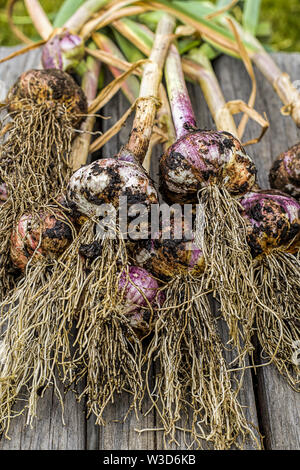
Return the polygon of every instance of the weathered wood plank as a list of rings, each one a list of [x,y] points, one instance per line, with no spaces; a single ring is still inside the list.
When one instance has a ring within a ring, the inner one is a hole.
[[[32,51],[27,54],[22,55],[4,63],[0,64],[0,79],[6,86],[7,91],[10,86],[14,83],[16,79],[22,72],[31,68],[39,67],[40,57],[40,53],[36,51]],[[17,46],[9,48],[5,47],[0,47],[0,60],[6,57],[13,52],[18,50],[20,48]]]
[[[191,100],[196,117],[198,127],[202,129],[211,129],[216,128],[200,88],[189,84],[188,88]],[[255,400],[252,383],[251,372],[247,370],[244,380],[244,385],[239,394],[239,400],[242,405],[245,406],[245,413],[246,419],[257,427],[258,427],[258,423]],[[186,443],[184,433],[178,432],[176,437],[180,446],[180,449],[187,449],[189,438],[187,435]],[[227,329],[224,323],[220,323],[219,328],[220,336],[225,346],[229,338],[228,339]],[[164,444],[163,435],[160,431],[157,435],[157,449],[164,449]],[[226,360],[230,363],[234,358],[234,351],[225,353]],[[254,449],[254,444],[249,442],[244,447],[248,449]],[[203,441],[203,449],[207,449],[210,447]],[[171,444],[170,449],[176,449],[177,448],[175,444]],[[217,308],[214,314],[217,315]],[[194,445],[191,449],[196,448]]]
[[[12,421],[10,433],[11,440],[1,439],[0,444],[0,450],[13,450],[17,449],[21,450],[56,449],[85,449],[86,427],[85,417],[83,411],[83,405],[77,405],[74,394],[68,393],[64,400],[64,404],[65,410],[64,417],[66,425],[64,426],[62,422],[61,408],[56,397],[55,398],[53,389],[49,389],[43,398],[39,400],[37,413],[39,418],[34,422],[32,429],[26,425],[26,416],[20,416]],[[34,51],[28,54],[20,56],[6,63],[0,64],[0,80],[5,84],[7,91],[20,74],[24,71],[33,68],[38,68],[40,63],[40,52]],[[0,48],[0,58],[4,57],[17,48]]]
[[[138,421],[133,411],[128,417],[125,422],[122,422],[123,417],[125,416],[129,405],[129,397],[125,392],[121,396],[117,396],[115,403],[109,405],[106,411],[107,423],[105,427],[100,427],[98,432],[99,434],[99,449],[118,449],[125,450],[129,449],[144,450],[155,448],[155,437],[153,433],[146,433],[138,434],[134,429],[153,428],[154,424],[154,414],[150,413],[146,418],[140,417]],[[103,120],[101,129],[105,132],[129,107],[129,103],[120,92],[100,113],[106,117],[111,116],[110,120]],[[118,153],[122,145],[127,142],[131,126],[131,118],[122,129],[119,134],[108,143],[101,152],[103,158],[112,157]],[[148,409],[149,405],[146,401],[144,412]]]
[[[256,427],[258,427],[258,422],[256,406],[252,380],[251,371],[247,370],[244,376],[243,382],[243,386],[240,391],[238,398],[242,406],[244,406],[244,412],[246,419]],[[192,102],[196,115],[198,124],[201,129],[214,129],[215,125],[208,108],[200,88],[193,86],[189,86],[189,90]],[[223,344],[226,345],[229,340],[228,329],[225,322],[221,320],[219,323],[219,331]],[[224,355],[229,365],[235,358],[236,354],[234,350],[226,350]],[[254,449],[255,447],[254,443],[248,442],[245,446],[246,449]],[[217,303],[214,303],[215,315],[219,315]],[[224,59],[221,57],[220,62]]]
[[[44,397],[39,400],[37,410],[37,417],[34,421],[32,427],[26,425],[26,415],[16,418],[11,422],[11,426],[9,434],[10,440],[4,439],[0,440],[0,450],[80,450],[85,449],[85,422],[83,405],[77,405],[74,394],[69,393],[64,400],[64,416],[65,426],[62,422],[62,411],[61,406],[51,387],[46,393]],[[15,410],[19,409],[16,405]]]
[[[257,369],[258,392],[257,401],[260,417],[260,425],[265,437],[265,449],[299,449],[300,445],[298,429],[299,423],[300,397],[296,392],[292,391],[273,365]],[[265,80],[260,72],[256,69],[256,73],[258,88],[256,103],[256,109],[261,113],[266,112],[270,123],[270,129],[261,142],[247,149],[258,167],[260,185],[264,188],[269,188],[268,173],[272,163],[279,154],[300,140],[300,132],[290,117],[285,117],[280,114],[282,104],[269,83]],[[223,57],[216,64],[216,70],[223,90],[227,100],[240,98],[246,100],[250,95],[251,89],[250,80],[241,62],[227,57]],[[293,80],[299,79],[300,59],[300,54],[281,54],[274,55],[279,66],[290,74]],[[250,124],[244,136],[245,141],[258,135],[257,126]]]

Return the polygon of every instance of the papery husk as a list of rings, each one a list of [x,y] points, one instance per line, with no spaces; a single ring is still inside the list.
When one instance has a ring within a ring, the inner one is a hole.
[[[228,326],[232,345],[237,348],[239,364],[243,365],[246,357],[253,352],[252,338],[257,293],[255,289],[253,264],[250,250],[247,243],[247,234],[246,225],[239,211],[240,205],[237,199],[233,198],[227,190],[214,185],[210,185],[198,193],[201,210],[197,219],[196,243],[203,252],[206,266],[206,276],[215,296],[220,304],[220,311]]]
[[[203,448],[203,440],[215,450],[230,449],[233,445],[242,449],[249,438],[260,449],[260,443],[254,428],[245,418],[242,407],[238,402],[237,393],[223,357],[223,347],[218,333],[216,320],[211,312],[205,276],[201,278],[188,275],[174,277],[164,289],[166,300],[158,315],[152,340],[146,354],[147,366],[147,386],[150,396],[159,416],[163,428],[165,445],[176,442],[176,429],[190,435],[190,440],[199,448]],[[154,387],[150,387],[150,371],[152,362],[158,367]]]
[[[278,250],[274,250],[262,258],[258,258],[254,263],[255,267],[255,280],[258,290],[258,297],[259,301],[256,312],[256,324],[257,334],[262,350],[262,355],[266,354],[268,359],[271,360],[281,375],[286,379],[288,384],[296,391],[300,392],[300,362],[298,357],[300,348],[300,316],[299,312],[300,298],[300,259],[292,254]]]

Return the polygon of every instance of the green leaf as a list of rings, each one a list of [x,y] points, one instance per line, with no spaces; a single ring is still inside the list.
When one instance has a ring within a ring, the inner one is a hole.
[[[129,28],[138,36],[143,40],[143,41],[151,50],[153,42],[152,38],[149,38],[149,36],[139,25],[139,24],[133,21],[128,18],[123,18],[121,21]]]
[[[224,39],[232,43],[232,46],[224,46],[215,41],[212,37],[208,37],[204,34],[205,40],[218,50],[232,56],[236,57],[240,56],[234,52],[234,46],[236,46],[236,42],[235,37],[228,24],[225,23],[226,17],[230,17],[228,13],[218,16],[212,20],[208,20],[198,13],[195,5],[198,5],[198,2],[192,1],[178,2],[180,1],[173,2],[162,0],[157,0],[158,3],[174,10],[174,15],[176,15],[176,11],[179,15],[183,13],[186,17],[187,16],[192,20],[196,21],[203,27],[211,31],[215,37],[220,40]],[[246,39],[246,33],[243,34],[242,28],[240,26],[241,32],[241,36],[245,47],[250,55],[258,50],[258,45],[250,34]],[[211,7],[210,2],[205,2],[205,5]],[[219,8],[214,7],[211,11],[217,11]]]
[[[207,70],[212,71],[212,66],[210,61],[207,57],[206,54],[204,54],[202,49],[201,48],[197,48],[190,52],[188,56],[190,59],[199,64],[204,68]]]
[[[262,45],[266,52],[270,53],[275,52],[275,49],[269,44],[262,43]]]
[[[133,45],[130,41],[123,36],[117,31],[113,29],[113,33],[115,37],[117,43],[127,60],[132,63],[145,58],[145,56],[141,53],[139,49]]]
[[[75,69],[75,73],[82,78],[85,73],[86,73],[88,69],[86,63],[84,61],[80,62]]]
[[[259,23],[257,29],[256,34],[258,37],[262,37],[267,38],[265,37],[270,37],[272,33],[272,27],[271,23],[266,21],[267,22],[263,22]]]
[[[259,18],[260,14],[261,0],[245,0],[243,14],[243,25],[244,29],[254,35],[256,35]]]
[[[216,4],[218,8],[221,8],[228,5],[231,1],[232,0],[217,0],[217,3]]]
[[[66,22],[77,10],[84,2],[86,0],[65,0],[58,12],[55,18],[53,26],[56,27],[62,27]]]
[[[209,2],[205,2],[193,0],[182,1],[184,2],[177,0],[172,1],[173,6],[176,6],[185,10],[188,11],[192,12],[198,16],[196,17],[204,17],[218,10],[218,8],[214,5]]]
[[[193,49],[201,44],[201,40],[199,39],[189,38],[185,38],[178,41],[178,48],[180,55],[182,55]]]
[[[213,60],[221,54],[207,43],[202,44],[199,49],[204,56],[205,56],[211,61]]]
[[[60,10],[57,18],[55,22],[55,27],[62,27],[76,12],[83,4],[87,10],[92,16],[92,13],[96,12],[102,8],[105,4],[109,2],[109,0],[65,0],[65,1]]]
[[[141,14],[138,17],[138,21],[146,25],[154,32],[160,20],[164,13],[159,11],[152,11],[154,12],[149,12]]]

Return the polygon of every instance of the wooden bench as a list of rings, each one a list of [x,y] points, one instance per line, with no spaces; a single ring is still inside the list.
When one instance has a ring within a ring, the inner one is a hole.
[[[32,429],[26,425],[26,418],[22,416],[12,421],[10,433],[11,440],[1,439],[0,449],[69,450],[97,449],[140,450],[163,450],[162,432],[150,431],[139,434],[134,429],[156,428],[156,415],[153,411],[138,421],[133,414],[124,423],[115,421],[125,414],[128,398],[125,394],[108,408],[107,415],[107,425],[103,427],[95,426],[93,416],[86,421],[84,403],[78,404],[73,393],[66,394],[64,415],[65,425],[62,424],[60,407],[52,390],[48,390],[43,398],[39,401],[38,416]],[[264,444],[266,449],[283,449],[288,450],[300,448],[299,418],[300,397],[288,387],[273,366],[269,366],[246,371],[244,385],[240,393],[240,399],[245,408],[246,417],[254,423],[265,437]],[[265,81],[260,72],[256,71],[258,86],[256,109],[261,113],[266,112],[271,124],[270,129],[260,143],[247,149],[258,167],[260,186],[268,188],[268,172],[272,162],[280,153],[300,140],[300,134],[291,118],[281,116],[280,111],[281,103],[271,86]],[[224,56],[215,61],[215,69],[227,100],[238,99],[248,100],[251,90],[250,80],[241,62]],[[12,85],[21,72],[39,66],[39,52],[32,52],[0,65],[0,80],[8,87]],[[188,85],[200,128],[215,128],[199,86]],[[101,124],[103,132],[122,115],[128,105],[123,95],[119,94],[101,113],[105,116],[111,116],[111,120],[103,120]],[[300,54],[289,54],[277,53],[275,58],[282,70],[288,72],[294,80],[300,79]],[[124,127],[118,136],[108,143],[102,152],[103,157],[115,155],[128,136],[128,128]],[[251,122],[243,139],[247,140],[257,136],[259,131],[256,125]],[[153,153],[152,176],[157,181],[159,149]],[[0,48],[0,59],[12,52],[13,48]],[[183,436],[179,435],[180,449],[186,449]],[[221,336],[226,341],[225,327]],[[257,360],[260,361],[260,354],[257,350]]]

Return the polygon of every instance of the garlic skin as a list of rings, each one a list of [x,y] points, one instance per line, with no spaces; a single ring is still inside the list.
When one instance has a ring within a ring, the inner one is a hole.
[[[72,71],[77,67],[83,58],[85,53],[85,49],[84,42],[80,36],[73,34],[68,31],[64,31],[61,33],[56,35],[46,43],[42,50],[42,64],[44,69],[58,69],[64,71]]]
[[[201,250],[198,249],[192,241],[178,240],[161,240],[159,241],[154,241],[153,246],[152,255],[147,265],[156,275],[166,279],[174,277],[175,275],[196,274],[201,274],[204,270],[205,262]]]
[[[198,275],[204,271],[205,263],[202,251],[195,243],[194,239],[187,239],[184,235],[184,228],[188,229],[188,223],[186,219],[182,224],[182,238],[175,238],[174,231],[174,223],[162,227],[156,239],[149,240],[145,242],[140,242],[138,250],[135,246],[133,254],[138,265],[142,266],[158,277],[167,280],[172,278],[177,275],[183,275],[187,274]]]
[[[124,297],[123,313],[130,318],[130,323],[133,328],[142,335],[148,334],[151,329],[151,324],[156,320],[153,317],[155,310],[163,305],[164,300],[164,296],[162,292],[159,292],[159,286],[157,281],[146,269],[136,266],[129,266],[128,272],[122,271],[119,282],[119,290],[123,293]],[[151,312],[150,304],[153,310]]]
[[[44,257],[56,258],[63,253],[72,241],[72,230],[65,216],[58,210],[53,213],[40,213],[39,215],[25,214],[21,217],[12,233],[11,237],[10,254],[13,265],[19,270],[24,271],[29,261],[35,263]]]
[[[71,209],[86,217],[93,217],[99,215],[100,207],[103,204],[111,204],[116,210],[119,206],[119,197],[127,197],[128,208],[134,204],[144,204],[150,211],[150,205],[158,203],[158,196],[153,184],[141,166],[135,163],[125,161],[111,158],[98,160],[77,170],[70,179],[67,190],[67,200]]]
[[[151,304],[155,300],[159,288],[158,283],[154,277],[146,270],[137,266],[129,266],[127,274],[126,270],[122,272],[119,282],[119,288],[121,291],[125,290],[125,298],[124,309],[127,313],[131,313],[143,307],[147,307],[147,301]]]
[[[50,69],[46,70],[30,70],[22,74],[17,81],[9,91],[7,98],[9,112],[22,112],[27,101],[36,105],[43,105],[60,115],[65,111],[70,121],[71,126],[78,127],[87,113],[88,109],[87,100],[83,91],[69,74],[57,69]]]
[[[192,195],[196,198],[198,191],[211,184],[215,184],[224,187],[234,196],[241,196],[250,190],[256,181],[256,169],[254,164],[245,151],[238,139],[226,132],[214,131],[207,131],[195,130],[182,137],[163,154],[160,164],[160,171],[163,183],[168,191],[188,197]]]
[[[279,156],[274,162],[271,168],[269,175],[269,180],[271,188],[277,189],[298,199],[300,198],[300,143],[298,143],[285,152],[279,155]]]
[[[251,253],[254,258],[263,254],[267,254],[276,249],[281,249],[288,252],[293,253],[297,252],[300,247],[300,205],[297,200],[278,191],[272,190],[252,192],[245,195],[240,201],[243,208],[242,215],[247,223],[247,238]]]

